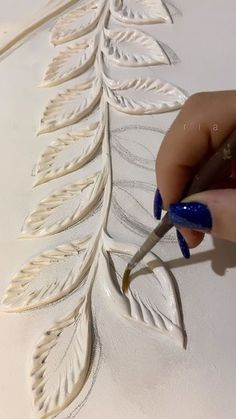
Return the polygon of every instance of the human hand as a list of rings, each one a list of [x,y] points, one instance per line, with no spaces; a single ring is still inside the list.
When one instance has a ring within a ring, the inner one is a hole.
[[[196,247],[202,240],[206,231],[214,236],[236,242],[236,161],[231,162],[221,174],[220,172],[209,190],[190,196],[184,200],[184,203],[178,203],[182,198],[184,192],[199,168],[219,147],[236,127],[236,91],[222,91],[220,92],[208,92],[194,94],[188,99],[166,135],[159,150],[156,161],[156,173],[158,189],[154,202],[154,211],[156,218],[160,218],[162,203],[164,208],[169,210],[171,220],[178,228],[178,240],[184,256],[189,257],[189,247]]]

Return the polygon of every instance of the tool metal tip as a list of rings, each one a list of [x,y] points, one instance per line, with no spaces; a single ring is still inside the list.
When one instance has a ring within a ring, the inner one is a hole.
[[[131,272],[129,268],[126,268],[126,269],[123,276],[122,286],[122,290],[124,294],[126,294],[128,290],[130,282],[130,272]]]

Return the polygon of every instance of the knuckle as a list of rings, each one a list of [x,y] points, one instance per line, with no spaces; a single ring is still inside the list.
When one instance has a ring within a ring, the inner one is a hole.
[[[211,94],[210,92],[197,92],[190,96],[186,101],[180,113],[180,121],[188,123],[190,120],[192,124],[193,124],[198,122],[199,123],[205,119],[205,115],[208,113],[210,105],[212,99]]]
[[[209,96],[209,93],[205,92],[199,92],[192,94],[186,101],[184,107],[189,108],[199,108],[199,106],[203,106],[206,103]]]

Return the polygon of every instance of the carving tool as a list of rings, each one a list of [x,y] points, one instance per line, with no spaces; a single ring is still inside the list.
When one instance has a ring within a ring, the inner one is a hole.
[[[200,169],[194,177],[192,182],[185,195],[184,196],[186,197],[199,192],[205,191],[213,182],[218,173],[221,171],[228,162],[236,157],[236,128],[220,147]],[[125,294],[129,288],[130,280],[130,275],[131,271],[143,258],[164,236],[173,226],[169,218],[169,214],[167,212],[157,227],[153,230],[140,248],[128,264],[126,268],[123,276],[122,289]]]

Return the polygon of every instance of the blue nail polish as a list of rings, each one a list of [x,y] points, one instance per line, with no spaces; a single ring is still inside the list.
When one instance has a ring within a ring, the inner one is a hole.
[[[177,237],[179,245],[181,251],[183,256],[187,259],[191,258],[190,257],[190,253],[188,245],[182,234],[177,230],[176,231]]]
[[[163,203],[161,195],[158,189],[157,189],[155,193],[154,202],[154,217],[159,220],[161,219],[162,209]]]
[[[211,214],[208,207],[202,203],[196,202],[187,202],[183,203],[173,204],[169,206],[169,214],[171,222],[176,225],[192,229],[210,231],[212,228],[212,219]]]

